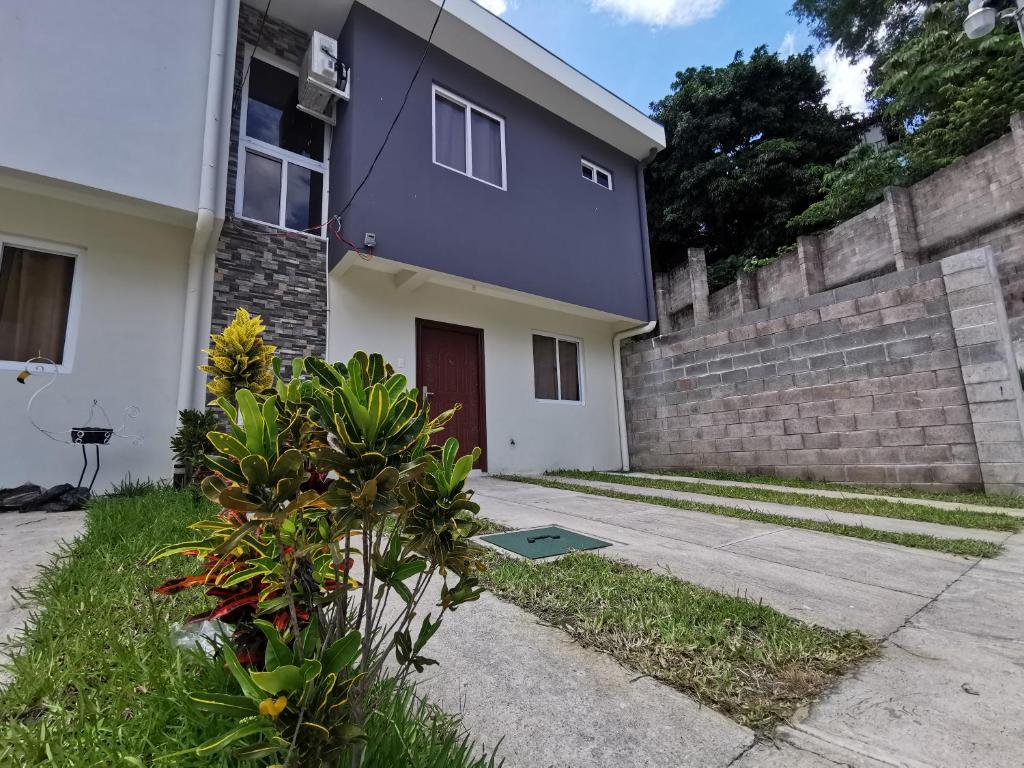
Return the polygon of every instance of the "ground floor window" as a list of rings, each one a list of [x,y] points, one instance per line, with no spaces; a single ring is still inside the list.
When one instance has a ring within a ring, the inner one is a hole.
[[[28,359],[38,357],[48,358],[59,365],[66,365],[68,340],[76,262],[74,255],[42,249],[0,239],[0,363],[22,364]]]
[[[582,402],[581,356],[581,343],[578,339],[542,334],[533,334],[533,345],[535,397],[541,400]]]

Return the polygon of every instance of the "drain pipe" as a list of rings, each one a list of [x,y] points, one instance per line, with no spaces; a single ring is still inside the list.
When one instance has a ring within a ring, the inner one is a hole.
[[[613,363],[615,378],[616,400],[622,472],[630,472],[627,426],[625,415],[624,386],[621,353],[621,344],[623,340],[649,333],[657,327],[656,319],[645,324],[616,333],[613,338]],[[647,158],[637,164],[636,174],[638,203],[641,231],[641,241],[644,260],[644,278],[647,295],[648,313],[652,318],[657,316],[653,287],[651,283],[652,267],[647,219],[644,170],[653,161],[659,150],[653,148]]]
[[[177,411],[193,407],[202,399],[195,396],[196,369],[199,359],[201,320],[206,315],[204,297],[212,294],[212,286],[205,285],[209,278],[207,264],[211,260],[223,223],[227,152],[223,136],[229,128],[231,111],[231,89],[225,82],[231,83],[234,66],[234,46],[236,41],[239,0],[215,0],[213,9],[210,52],[196,225],[189,253],[181,348]]]

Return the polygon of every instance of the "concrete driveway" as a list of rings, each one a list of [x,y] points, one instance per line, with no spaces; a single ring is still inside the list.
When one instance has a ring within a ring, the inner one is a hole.
[[[24,513],[0,513],[0,646],[14,638],[21,629],[29,613],[17,604],[15,591],[27,588],[37,575],[39,566],[48,563],[63,541],[70,541],[80,534],[84,527],[85,514],[80,512],[44,513]],[[4,675],[0,671],[0,685],[4,684]]]
[[[726,592],[744,594],[803,620],[837,628],[857,628],[884,640],[883,651],[766,741],[713,711],[700,707],[677,691],[625,670],[605,655],[577,647],[562,631],[542,625],[530,614],[489,596],[443,626],[431,651],[442,663],[421,680],[425,694],[448,710],[461,712],[472,736],[492,748],[500,739],[509,768],[600,765],[723,768],[892,768],[1002,768],[1024,766],[1024,612],[1020,601],[1024,556],[1024,536],[1007,537],[1007,554],[995,560],[978,562],[948,555],[484,478],[473,481],[485,517],[516,528],[555,524],[615,542],[600,553]]]
[[[485,517],[512,528],[559,525],[615,543],[601,554],[627,560],[648,569],[666,570],[678,578],[724,592],[763,601],[785,613],[808,622],[837,629],[857,629],[879,638],[889,635],[972,567],[972,560],[936,552],[756,522],[480,477],[473,485]],[[786,514],[784,506],[775,504],[774,512]],[[845,520],[844,513],[832,513],[833,518]],[[1004,542],[1010,535],[1000,533],[996,539]],[[608,486],[627,491],[636,489]]]

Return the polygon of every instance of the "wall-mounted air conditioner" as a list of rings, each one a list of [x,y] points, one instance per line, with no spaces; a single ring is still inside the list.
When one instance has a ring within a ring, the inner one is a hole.
[[[313,31],[311,43],[304,57],[299,80],[298,109],[330,124],[335,125],[335,105],[338,100],[348,100],[350,92],[350,68],[338,61],[337,41],[324,33]]]

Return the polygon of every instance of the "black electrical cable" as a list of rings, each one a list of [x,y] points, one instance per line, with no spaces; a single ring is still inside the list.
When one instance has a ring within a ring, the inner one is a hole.
[[[412,90],[432,45],[432,40],[444,10],[446,0],[441,0],[440,6],[429,34],[418,64],[407,88],[399,108],[389,128],[381,145],[362,180],[353,192],[346,204],[336,216],[339,220],[350,209],[360,191],[369,179],[388,142],[407,103]]]

